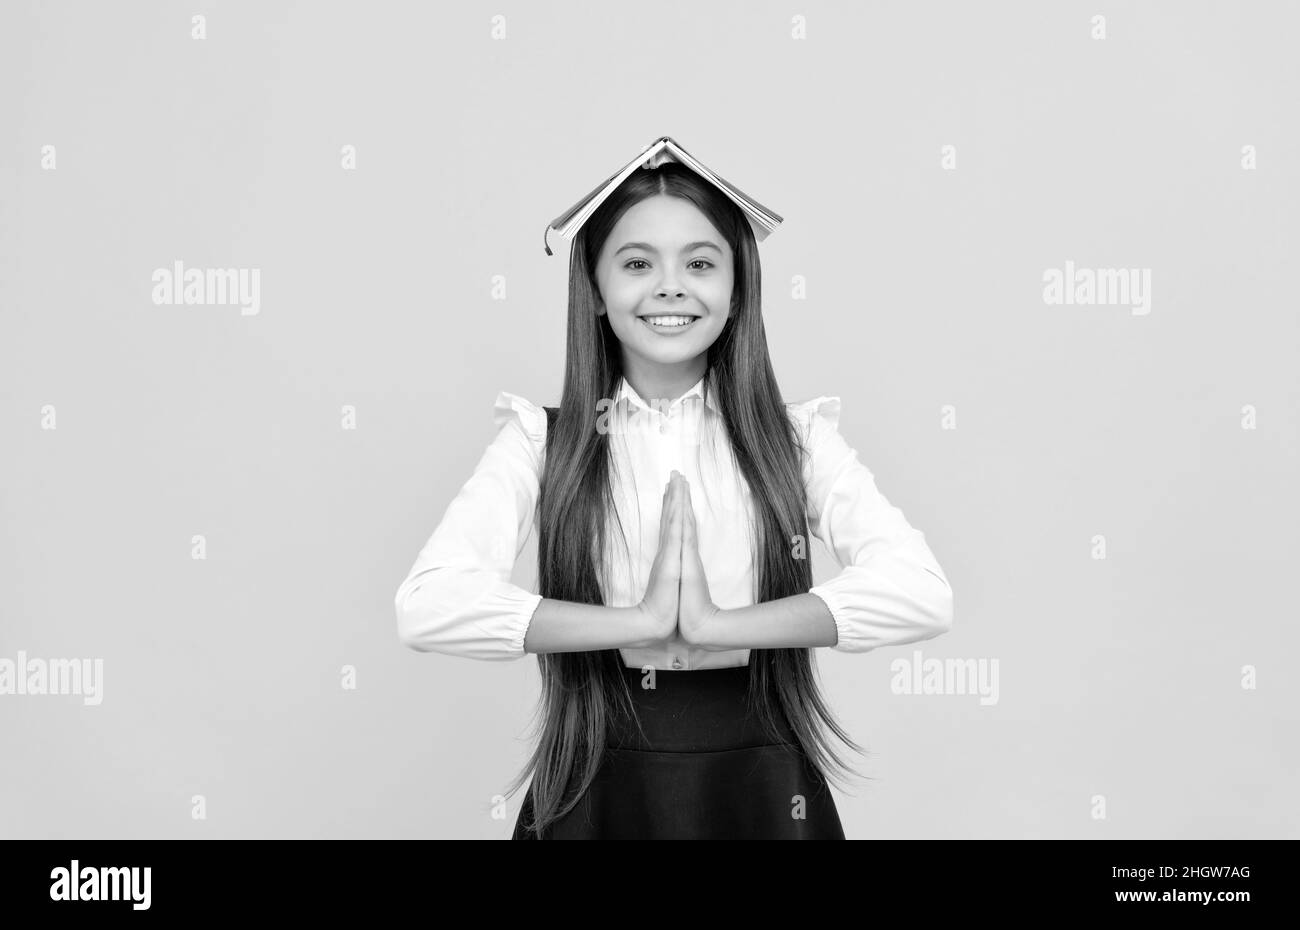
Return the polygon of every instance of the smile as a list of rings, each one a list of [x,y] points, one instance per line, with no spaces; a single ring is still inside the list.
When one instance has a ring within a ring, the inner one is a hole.
[[[662,335],[675,335],[688,330],[699,318],[686,315],[656,315],[639,318],[650,330]]]

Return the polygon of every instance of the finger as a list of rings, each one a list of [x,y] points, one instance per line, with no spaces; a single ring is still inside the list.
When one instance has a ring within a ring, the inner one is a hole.
[[[683,508],[681,504],[683,479],[679,474],[674,473],[673,511],[670,521],[670,533],[668,545],[669,551],[673,554],[671,559],[674,569],[674,577],[680,578],[681,552],[681,541],[683,529]]]
[[[692,500],[688,483],[683,482],[685,486],[683,496],[684,522],[683,533],[684,547],[689,551],[693,551],[697,545],[697,530]]]
[[[682,571],[683,579],[693,582],[697,581],[700,575],[701,567],[698,545],[697,530],[692,501],[688,484],[684,496],[684,516],[682,558],[683,566]]]
[[[671,539],[671,518],[674,507],[674,482],[670,479],[665,486],[661,511],[660,536],[660,549],[664,548],[666,543]]]
[[[689,484],[685,476],[679,473],[678,482],[678,506],[682,529],[684,535],[686,525],[690,518]]]

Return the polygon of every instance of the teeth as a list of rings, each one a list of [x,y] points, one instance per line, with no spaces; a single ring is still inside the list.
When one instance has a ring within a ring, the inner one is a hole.
[[[689,324],[694,318],[687,316],[657,316],[646,318],[648,323],[659,326],[680,326]]]

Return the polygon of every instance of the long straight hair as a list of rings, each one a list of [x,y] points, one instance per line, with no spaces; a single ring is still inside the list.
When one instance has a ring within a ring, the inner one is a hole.
[[[538,581],[542,597],[588,604],[605,604],[596,564],[607,544],[606,517],[616,510],[611,489],[609,431],[596,429],[598,401],[613,398],[623,372],[620,343],[603,313],[594,274],[598,256],[614,225],[632,205],[657,194],[681,197],[699,208],[732,248],[735,265],[731,312],[722,332],[708,351],[708,367],[722,419],[738,468],[752,490],[757,602],[806,593],[812,585],[810,559],[802,557],[810,540],[802,475],[804,448],[784,404],[770,362],[761,310],[761,267],[750,222],[733,202],[681,164],[667,163],[656,169],[638,169],[589,217],[571,247],[565,378],[560,406],[548,443],[538,500]],[[541,731],[534,753],[507,792],[512,795],[529,775],[533,817],[524,827],[539,832],[573,808],[594,780],[605,746],[607,721],[614,715],[636,716],[618,648],[580,652],[539,654]],[[815,680],[811,648],[750,650],[748,700],[750,708],[779,743],[779,720],[787,721],[808,761],[824,776],[848,768],[828,738],[827,729],[856,752],[865,753],[834,720]]]

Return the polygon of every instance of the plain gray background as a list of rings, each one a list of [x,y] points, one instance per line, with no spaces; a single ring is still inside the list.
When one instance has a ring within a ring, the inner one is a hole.
[[[787,400],[840,395],[843,433],[936,553],[957,593],[954,631],[919,647],[926,657],[998,659],[1001,697],[894,695],[889,664],[914,646],[857,655],[817,652],[824,688],[841,720],[874,754],[860,766],[876,780],[836,799],[849,837],[1300,837],[1296,599],[1297,341],[1297,10],[1288,3],[666,3],[6,3],[0,11],[0,480],[0,657],[102,657],[104,703],[91,708],[74,696],[0,696],[0,835],[18,837],[508,837],[522,793],[494,819],[491,800],[524,762],[538,679],[535,657],[498,664],[411,652],[397,641],[392,599],[415,556],[493,437],[492,400],[504,388],[544,405],[559,402],[569,243],[541,247],[545,223],[663,133],[786,219],[761,249],[770,350]],[[1152,269],[1152,310],[1044,304],[1041,275],[1065,264]],[[154,305],[151,272],[180,259],[188,266],[260,268],[262,308]],[[518,562],[517,581],[533,584],[535,536]],[[207,39],[191,38],[191,15],[207,16]],[[342,146],[356,145],[357,170],[340,168]],[[207,560],[190,558],[193,535],[206,536]],[[57,169],[41,170],[42,146],[56,146]],[[807,300],[791,299],[792,276],[806,276]],[[941,146],[956,146],[956,170],[940,167]],[[340,428],[343,405],[355,406],[357,429]],[[357,689],[341,688],[342,666],[356,667]],[[507,299],[492,299],[492,276],[505,275]],[[1258,168],[1242,170],[1244,145],[1256,146]],[[793,16],[806,16],[807,39],[791,38]],[[40,428],[45,405],[57,409],[57,430]],[[1245,665],[1257,668],[1258,689],[1241,688]],[[207,819],[192,819],[192,796],[206,798]],[[1257,429],[1241,428],[1243,406],[1256,408]],[[818,578],[836,569],[819,551]]]

